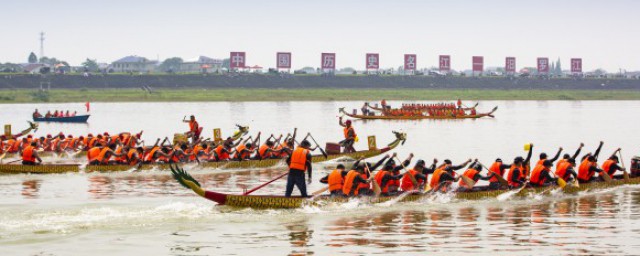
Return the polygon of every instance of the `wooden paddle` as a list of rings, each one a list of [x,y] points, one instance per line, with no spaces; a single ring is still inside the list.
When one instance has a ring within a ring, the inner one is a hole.
[[[397,159],[405,172],[403,175],[408,175],[414,187],[418,188],[418,182],[417,180],[404,165],[402,161],[396,156],[396,161]]]
[[[319,195],[323,193],[328,190],[330,189],[328,188],[330,187],[326,186],[325,187],[312,193],[312,197],[318,196]]]
[[[364,166],[365,164],[365,169],[368,173],[371,180],[372,178],[372,185],[374,193],[376,197],[379,197],[381,193],[381,189],[379,185],[375,180],[370,170],[369,169],[368,165],[365,161]]]
[[[601,172],[599,176],[602,177],[603,180],[608,183],[612,182],[612,179],[607,172],[603,170],[603,172]]]
[[[17,162],[22,160],[23,159],[19,159],[11,161],[10,161],[4,164],[9,164]]]
[[[276,181],[284,177],[290,173],[288,172],[286,172],[281,175],[273,179],[272,180],[265,183],[250,190],[242,194],[244,195],[248,195]]]
[[[466,176],[462,175],[458,175],[468,187],[470,189],[474,187],[476,182],[472,179]]]
[[[313,136],[310,133],[308,134],[309,136],[316,145],[316,147],[318,147],[325,158],[326,159],[328,158],[328,154],[323,150],[325,149],[322,149]]]
[[[618,153],[620,157],[620,162],[622,163],[623,171],[623,177],[625,181],[629,181],[630,179],[629,173],[626,170],[626,169],[623,158],[621,152],[622,151],[618,151]]]

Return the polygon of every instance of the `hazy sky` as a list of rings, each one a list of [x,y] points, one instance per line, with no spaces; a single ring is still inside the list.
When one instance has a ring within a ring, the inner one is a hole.
[[[230,51],[247,51],[247,64],[274,67],[278,51],[292,51],[293,69],[308,66],[319,67],[321,52],[336,52],[337,68],[352,67],[363,70],[366,52],[379,53],[382,67],[397,67],[402,65],[404,53],[418,54],[418,68],[437,66],[439,54],[452,55],[452,69],[471,69],[471,57],[475,55],[485,56],[485,66],[503,66],[505,56],[517,57],[517,67],[534,66],[536,57],[560,58],[566,70],[571,57],[583,57],[583,69],[590,70],[601,67],[611,72],[623,68],[640,71],[640,1],[629,0],[595,1],[562,0],[512,1],[485,0],[413,1],[387,0],[343,1],[264,1],[198,1],[130,0],[90,1],[60,0],[56,1],[4,1],[0,8],[3,24],[0,28],[0,62],[26,62],[29,52],[39,53],[39,31],[46,32],[45,55],[69,61],[73,65],[78,65],[86,58],[94,58],[101,62],[111,62],[127,55],[138,55],[153,59],[177,56],[187,59],[202,55],[218,58],[227,58]]]

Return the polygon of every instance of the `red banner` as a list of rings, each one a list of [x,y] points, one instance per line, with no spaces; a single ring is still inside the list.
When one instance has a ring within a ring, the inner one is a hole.
[[[572,58],[571,61],[571,72],[574,73],[582,73],[582,59],[580,58]]]
[[[439,58],[439,70],[447,72],[451,70],[450,56],[448,55],[440,55]]]
[[[483,56],[473,56],[472,59],[472,70],[475,72],[482,72],[483,70]]]
[[[379,69],[379,54],[375,53],[367,53],[366,56],[366,69]]]
[[[335,64],[336,58],[336,54],[334,53],[322,53],[321,56],[321,68],[324,69],[335,69],[336,65]]]
[[[244,52],[231,52],[230,55],[230,67],[231,69],[238,68],[245,68],[246,60],[246,53]]]
[[[277,55],[277,68],[290,69],[291,67],[291,53],[289,52],[278,52]]]
[[[415,54],[405,54],[404,57],[404,69],[407,70],[416,70],[417,64],[417,55]]]
[[[514,57],[506,57],[505,62],[505,72],[510,73],[515,73],[516,71],[516,58]]]
[[[537,69],[538,73],[548,73],[549,71],[549,59],[547,58],[537,58]]]

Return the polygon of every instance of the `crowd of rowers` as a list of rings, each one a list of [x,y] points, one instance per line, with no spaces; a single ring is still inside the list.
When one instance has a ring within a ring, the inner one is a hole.
[[[618,172],[625,172],[625,168],[620,166],[618,156],[620,149],[616,150],[600,167],[598,163],[598,157],[603,144],[601,141],[595,153],[589,153],[577,159],[584,145],[582,143],[573,155],[565,154],[560,158],[562,147],[552,159],[545,153],[541,153],[539,159],[534,166],[533,170],[530,170],[533,145],[531,145],[526,159],[518,155],[511,164],[504,163],[499,157],[488,169],[476,159],[473,163],[471,159],[459,165],[454,165],[448,158],[440,166],[435,158],[429,167],[424,160],[418,160],[411,169],[407,168],[412,160],[413,154],[401,163],[396,162],[396,153],[392,156],[387,156],[375,163],[370,163],[358,160],[349,169],[341,165],[319,181],[328,185],[328,189],[333,196],[349,196],[372,195],[374,186],[380,187],[381,195],[393,195],[401,193],[424,191],[426,187],[434,191],[448,191],[456,181],[459,185],[457,191],[469,191],[517,188],[525,186],[540,187],[553,185],[560,179],[573,182],[586,183],[602,180],[606,180],[604,176],[621,180],[621,175],[613,176]],[[489,182],[488,186],[474,186],[481,179]],[[300,187],[302,196],[307,196],[304,180]],[[300,169],[300,163],[297,167],[290,167],[290,173]],[[462,175],[457,175],[455,171],[460,170],[466,168]],[[472,187],[463,179],[472,180]],[[286,196],[291,195],[288,183]],[[487,170],[486,175],[482,174],[483,169]],[[291,162],[301,161],[292,158]],[[430,174],[431,179],[427,181]]]
[[[58,117],[72,117],[76,116],[77,112],[78,111],[74,111],[72,114],[68,109],[66,112],[61,110],[59,111],[57,110],[52,113],[51,111],[46,111],[48,112],[44,115],[45,118]],[[40,118],[44,116],[41,113],[39,113],[38,109],[35,109],[33,116],[35,118]]]
[[[383,114],[386,116],[403,116],[410,117],[414,116],[418,117],[429,116],[448,117],[465,116],[469,115],[474,117],[477,113],[475,108],[470,108],[468,112],[462,107],[462,103],[459,99],[457,103],[438,103],[430,104],[408,103],[403,103],[399,109],[394,109],[386,105],[386,101],[381,102],[383,107]],[[367,115],[371,113],[367,108],[369,103],[365,103],[362,109],[363,115]]]

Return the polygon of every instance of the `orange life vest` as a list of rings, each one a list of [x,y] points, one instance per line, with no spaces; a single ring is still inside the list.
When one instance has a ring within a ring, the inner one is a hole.
[[[219,145],[215,150],[215,151],[217,155],[219,160],[226,160],[230,158],[230,156],[228,152],[226,151],[222,151],[224,150],[224,146],[223,145]]]
[[[509,172],[507,176],[507,180],[510,186],[516,187],[514,186],[519,186],[519,183],[515,180],[514,179],[514,173],[518,171],[520,179],[521,181],[524,177],[524,173],[521,167],[518,167],[514,164],[512,164],[510,168]]]
[[[101,149],[97,147],[91,147],[87,152],[87,157],[89,162],[96,160],[96,159],[99,155],[101,153]]]
[[[500,162],[494,162],[490,168],[489,167],[489,172],[495,173],[495,175],[503,176],[504,174],[504,169],[501,168],[502,163]],[[498,178],[495,177],[495,176],[490,178],[489,182],[499,182]]]
[[[155,160],[156,160],[154,156],[157,151],[160,150],[160,147],[156,146],[151,149],[144,158],[144,161],[147,162],[155,162]],[[199,145],[196,145],[194,148],[195,151],[195,148],[199,147]],[[195,158],[194,159],[195,161]]]
[[[388,181],[383,188],[382,183],[382,179],[383,179],[385,175],[390,174],[390,172],[388,171],[380,170],[382,171],[378,171],[374,177],[375,181],[380,186],[381,190],[382,193],[386,193],[389,192],[389,189],[391,181]]]
[[[130,149],[127,154],[127,157],[130,165],[134,165],[137,164],[139,159],[137,158],[134,159],[133,156],[135,154],[137,154],[137,150],[135,149]]]
[[[344,184],[342,190],[344,195],[349,195],[349,193],[353,185],[354,179],[360,174],[356,171],[354,170],[350,170],[352,171],[349,171],[344,180]],[[355,189],[354,194],[354,195],[358,195],[358,189]]]
[[[107,156],[107,154],[110,149],[108,147],[104,147],[100,152],[97,158],[95,159],[97,160],[101,163],[105,163],[109,160],[111,156]]]
[[[439,184],[440,182],[440,178],[442,174],[446,173],[446,171],[442,169],[438,169],[433,172],[430,182],[430,185],[432,189],[436,188]]]
[[[34,162],[35,164],[36,159],[34,155],[34,151],[35,151],[34,147],[30,146],[27,146],[23,151],[22,156],[22,160],[28,162]]]
[[[536,166],[543,165],[543,164],[546,159],[541,159],[537,162]]]
[[[546,180],[543,176],[542,178],[542,172],[545,170],[549,171],[542,165],[537,165],[533,170],[531,174],[530,182],[533,184],[541,186],[542,185],[546,182]]]
[[[595,171],[591,171],[591,167],[595,164],[590,162],[585,158],[581,164],[580,164],[578,172],[578,179],[586,181],[590,180],[594,175],[595,173]]]
[[[343,188],[344,183],[344,179],[342,176],[342,171],[338,169],[335,169],[330,175],[329,173],[328,179],[329,191],[333,192],[334,191],[342,190]]]
[[[190,131],[195,133],[199,127],[198,123],[196,122],[198,121],[192,120],[194,121],[189,121],[189,123]]]
[[[266,153],[269,148],[270,150],[270,147],[268,145],[264,144],[260,146],[259,151],[259,156],[263,159],[269,158],[273,155],[272,154],[270,151],[268,154]]]
[[[556,173],[555,171],[556,176],[568,181],[569,177],[567,170],[571,167],[571,163],[565,160],[566,161],[561,161],[561,163],[556,169]]]
[[[371,184],[369,183],[360,183],[357,188],[358,190],[363,189],[371,189]],[[361,178],[365,180],[369,179],[368,178],[367,174],[366,173],[362,173],[361,175],[360,173]]]
[[[354,138],[357,136],[353,127],[352,125],[351,127],[347,128],[346,126],[343,130],[345,139],[349,138],[348,137],[349,131],[352,131],[353,135],[353,139]]]
[[[468,177],[468,178],[474,180],[475,182],[479,181],[474,177],[480,172],[478,170],[471,168],[469,169],[467,169],[463,174],[463,176]],[[462,186],[466,187],[470,189],[465,182],[461,179],[459,182],[459,185]]]
[[[126,156],[123,154],[122,153],[123,147],[118,147],[115,151],[116,154],[121,154],[121,156],[117,156],[113,159],[117,162],[120,163],[125,163],[126,161]]]
[[[413,169],[412,169],[402,177],[401,185],[401,189],[404,191],[412,191],[419,188],[415,187],[421,185],[425,183],[422,179],[418,179],[416,176],[419,172]],[[418,184],[414,185],[411,179],[411,175],[412,176],[417,179],[416,180]]]
[[[10,140],[11,143],[8,152],[13,153],[17,153],[19,151],[20,143],[21,145],[21,140]]]
[[[240,144],[236,149],[235,158],[238,159],[246,159],[250,157],[250,153],[248,152],[243,152],[247,148],[245,144]]]
[[[602,166],[602,170],[612,178],[615,171],[611,171],[611,167],[615,164],[615,161],[609,159],[605,161]],[[604,174],[603,172],[602,174]]]
[[[563,158],[564,159],[560,159],[556,165],[556,172],[559,167],[560,169],[561,164],[566,163],[564,162],[568,162],[568,160]]]
[[[290,160],[289,168],[304,171],[306,171],[307,167],[306,168],[307,156],[309,150],[306,149],[301,147],[299,147],[294,150]]]

